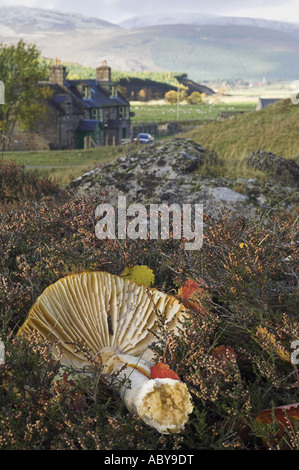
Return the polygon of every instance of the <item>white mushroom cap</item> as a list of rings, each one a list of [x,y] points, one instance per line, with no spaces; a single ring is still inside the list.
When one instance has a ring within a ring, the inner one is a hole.
[[[167,429],[179,431],[183,426],[192,407],[186,385],[175,379],[150,379],[150,361],[154,358],[149,346],[156,338],[151,332],[157,328],[157,310],[165,315],[169,330],[176,330],[186,313],[185,307],[174,297],[161,292],[155,289],[136,284],[129,280],[104,272],[83,272],[83,273],[66,276],[48,287],[36,301],[18,334],[27,336],[36,329],[42,337],[54,343],[58,342],[63,356],[62,363],[80,369],[88,367],[89,361],[76,345],[83,342],[93,357],[100,356],[107,373],[118,371],[122,377],[129,377],[131,388],[126,382],[119,393],[131,412],[140,414],[146,422],[162,432],[168,432]],[[161,419],[163,413],[157,405],[160,399],[160,405],[166,406],[165,413],[170,416],[169,409],[180,408],[181,419],[178,419],[172,411],[173,419],[169,421]],[[148,400],[150,395],[156,404],[151,407]],[[177,396],[177,402],[173,401],[170,407],[171,397]],[[185,401],[185,406],[181,405],[181,400]]]
[[[157,324],[156,310],[164,313],[169,324],[169,329],[176,329],[185,312],[185,308],[176,298],[152,288],[140,286],[129,280],[104,272],[84,272],[79,274],[69,275],[59,280],[45,289],[32,308],[19,333],[27,335],[33,330],[38,330],[42,337],[52,342],[59,341],[66,362],[78,366],[85,359],[73,344],[83,340],[90,351],[95,356],[101,350],[105,348],[117,348],[123,353],[138,356],[143,354],[155,338],[149,330],[155,329]]]

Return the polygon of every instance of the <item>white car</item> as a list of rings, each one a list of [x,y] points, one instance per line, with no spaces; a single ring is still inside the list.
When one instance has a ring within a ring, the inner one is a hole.
[[[152,135],[147,133],[139,133],[137,137],[137,138],[134,139],[134,142],[144,143],[145,144],[149,143],[154,142],[154,139]]]

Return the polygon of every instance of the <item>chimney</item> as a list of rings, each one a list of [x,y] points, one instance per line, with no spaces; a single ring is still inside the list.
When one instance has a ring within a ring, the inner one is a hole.
[[[63,86],[65,85],[66,77],[66,67],[62,65],[61,64],[60,60],[56,59],[55,58],[54,65],[50,67],[49,78],[49,82],[53,84],[57,84]]]
[[[104,82],[102,81],[110,82],[111,80],[111,68],[108,66],[106,61],[103,61],[101,65],[102,66],[97,67],[96,70],[96,80],[99,82]]]

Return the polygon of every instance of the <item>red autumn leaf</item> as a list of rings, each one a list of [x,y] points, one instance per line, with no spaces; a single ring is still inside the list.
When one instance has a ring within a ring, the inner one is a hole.
[[[273,419],[279,423],[279,432],[274,441],[278,445],[285,430],[290,428],[290,426],[293,427],[295,421],[299,422],[299,402],[294,404],[286,405],[274,408],[274,410],[270,409],[263,410],[256,418],[256,422],[259,424],[273,424]]]
[[[193,280],[191,279],[184,282],[180,290],[182,300],[185,300],[190,298],[194,293],[198,291],[199,287],[199,285]]]
[[[168,365],[160,362],[150,368],[151,372],[151,375],[152,379],[159,378],[170,378],[176,380],[180,380],[179,376],[171,369],[170,369]]]
[[[206,314],[206,310],[204,306],[200,302],[199,297],[203,298],[206,297],[206,293],[199,283],[191,279],[186,280],[178,291],[178,296],[182,301],[186,307],[194,310],[203,314]]]
[[[213,350],[212,354],[216,359],[221,360],[230,360],[231,357],[235,358],[235,360],[237,359],[237,355],[234,350],[231,346],[227,346],[221,345]]]

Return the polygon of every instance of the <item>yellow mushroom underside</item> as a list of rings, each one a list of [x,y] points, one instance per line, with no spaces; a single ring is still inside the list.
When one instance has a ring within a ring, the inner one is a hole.
[[[156,311],[164,313],[171,329],[175,329],[185,311],[182,305],[175,297],[162,293],[155,289],[138,286],[134,282],[103,272],[85,272],[80,274],[66,276],[48,287],[36,301],[19,333],[27,335],[33,330],[37,330],[43,338],[53,342],[58,341],[63,354],[67,361],[77,366],[84,360],[83,354],[79,352],[76,346],[83,341],[93,357],[103,348],[120,348],[123,353],[130,354],[137,356],[143,353],[155,338],[149,331],[156,328],[157,320]]]

